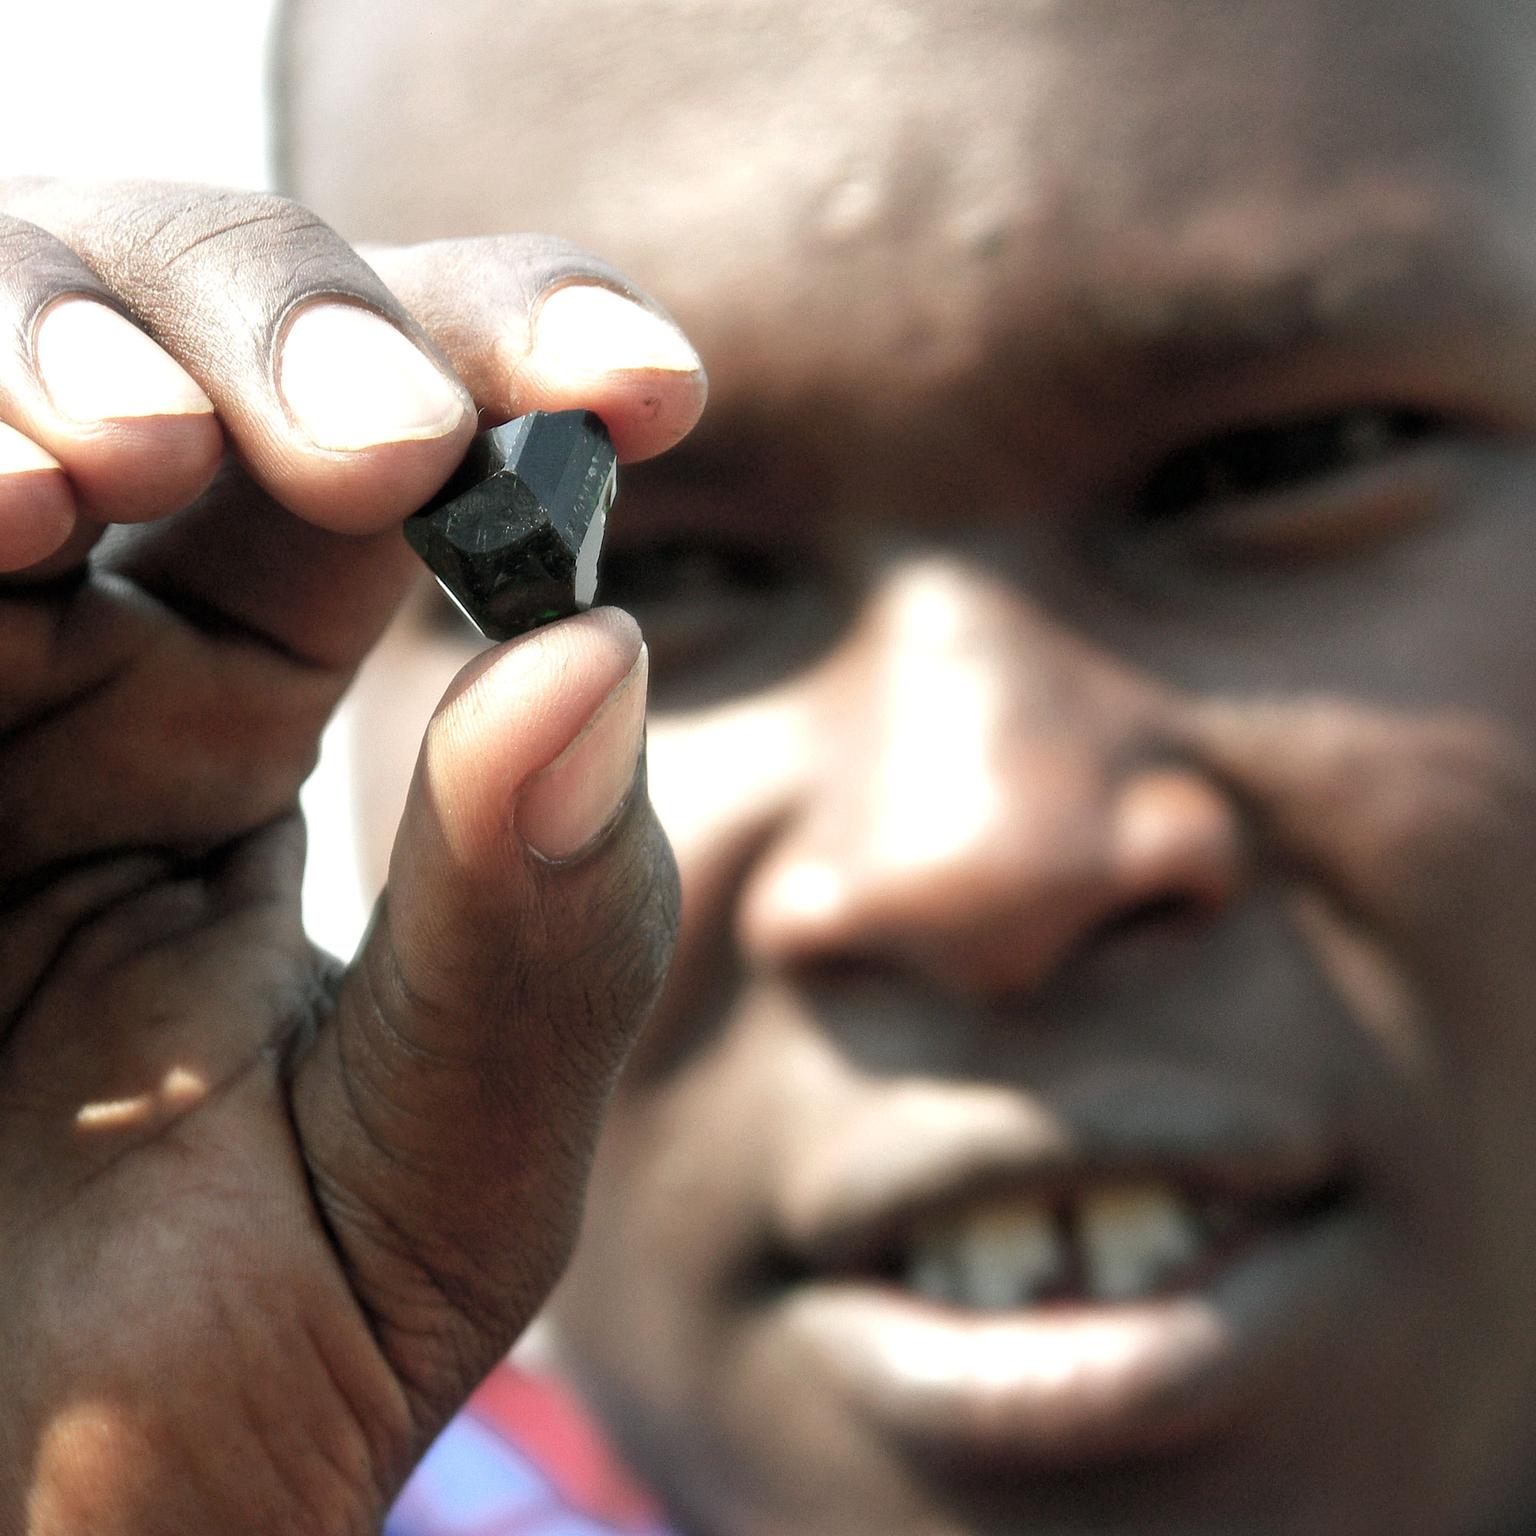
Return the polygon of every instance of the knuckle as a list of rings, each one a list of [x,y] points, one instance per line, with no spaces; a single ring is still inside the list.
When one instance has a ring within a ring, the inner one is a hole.
[[[199,359],[222,379],[267,370],[275,326],[303,300],[329,294],[352,296],[387,312],[396,306],[378,278],[344,240],[307,207],[281,195],[141,181],[129,184],[70,224],[69,237],[83,259],[150,334],[180,360]]]
[[[57,243],[43,229],[24,220],[7,215],[0,215],[0,280],[10,284],[18,273],[23,273],[35,267],[62,258]]]
[[[12,215],[0,214],[0,287],[5,313],[4,324],[19,345],[36,314],[54,299],[66,293],[86,293],[105,297],[100,284],[69,248],[40,226]]]
[[[101,228],[98,238],[102,261],[119,278],[146,289],[179,285],[187,270],[243,265],[253,259],[286,257],[290,264],[341,246],[339,238],[318,217],[292,200],[273,194],[172,186],[157,188],[120,206]]]
[[[589,250],[561,237],[534,233],[468,237],[379,250],[377,260],[388,277],[411,289],[414,298],[445,279],[498,305],[520,301],[528,309],[546,292],[571,282],[598,283],[633,296],[640,292],[622,272]]]
[[[632,297],[641,297],[641,292],[625,274],[593,252],[560,237],[530,234],[510,240],[506,258],[518,268],[522,281],[530,293],[539,295],[569,283],[579,282],[600,284]]]
[[[605,265],[595,253],[563,237],[539,233],[490,236],[491,246],[500,261],[524,271],[585,271]]]

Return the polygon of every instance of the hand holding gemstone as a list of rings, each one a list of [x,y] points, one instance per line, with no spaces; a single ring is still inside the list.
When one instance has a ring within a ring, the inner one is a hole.
[[[269,195],[137,182],[98,187],[24,178],[0,182],[0,311],[14,322],[0,333],[0,780],[8,818],[0,863],[0,1230],[6,1232],[0,1444],[28,1452],[0,1457],[0,1529],[143,1536],[150,1532],[379,1531],[404,1474],[540,1305],[568,1256],[606,1095],[665,970],[677,905],[674,868],[640,774],[646,669],[639,630],[612,608],[538,630],[472,664],[405,748],[416,760],[377,917],[351,967],[316,951],[300,920],[304,833],[297,800],[324,726],[411,576],[397,528],[464,459],[477,423],[578,405],[597,409],[627,458],[670,447],[699,414],[705,382],[680,336],[609,268],[540,236],[485,237],[360,256],[311,213]],[[613,462],[602,427],[582,417],[517,423],[485,441],[459,487],[497,511],[476,537],[464,507],[426,534],[467,603],[499,634],[589,601]],[[111,523],[138,525],[87,558]],[[398,743],[359,739],[371,759]]]

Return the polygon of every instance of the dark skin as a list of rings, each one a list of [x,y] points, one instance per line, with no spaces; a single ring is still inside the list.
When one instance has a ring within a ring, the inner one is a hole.
[[[460,4],[425,32],[399,4],[360,55],[351,0],[309,0],[289,36],[289,167],[299,193],[357,235],[402,240],[530,221],[608,250],[668,298],[711,366],[712,411],[689,451],[629,480],[610,555],[610,594],[642,618],[656,655],[652,782],[681,866],[686,913],[675,971],[606,1123],[581,1248],[552,1311],[564,1357],[626,1452],[700,1536],[1210,1532],[1482,1536],[1536,1523],[1535,1133],[1536,647],[1529,620],[1536,437],[1536,168],[1528,13],[1500,3],[995,4],[585,8]],[[1122,1184],[1269,1200],[1252,1244],[1140,1309],[1092,1298],[995,1310],[916,1296],[900,1265],[925,1223],[969,1221],[981,1200],[1085,1208]],[[374,807],[398,794],[379,747],[465,647],[424,602],[386,645],[360,717]]]
[[[505,13],[367,11],[333,0],[293,37],[315,97],[291,113],[294,184],[352,237],[397,239],[542,226],[586,240],[668,294],[716,370],[719,406],[693,457],[627,491],[630,548],[709,556],[670,588],[653,561],[613,562],[656,644],[658,793],[676,842],[689,911],[670,988],[609,1116],[580,1254],[553,1311],[569,1366],[687,1527],[716,1536],[1062,1531],[1514,1533],[1536,1513],[1531,934],[1536,905],[1536,714],[1529,619],[1535,200],[1523,13],[1497,4],[971,5],[604,10],[574,42],[568,7],[523,9],[507,63],[491,46]],[[671,444],[698,412],[703,380],[661,342],[603,353],[606,322],[541,350],[533,318],[552,286],[623,279],[543,242],[454,244],[376,258],[380,280],[298,206],[146,187],[106,196],[6,187],[0,482],[6,822],[0,1217],[6,1236],[0,1531],[369,1531],[427,1439],[536,1307],[564,1258],[605,1093],[664,962],[672,884],[644,796],[572,807],[612,777],[638,682],[636,631],[614,615],[579,621],[472,668],[431,726],[374,935],[345,977],[298,930],[295,796],[325,716],[409,579],[393,526],[449,469],[481,410],[593,404],[633,458]],[[998,1310],[923,1298],[877,1252],[990,1201],[1096,1210],[1109,1186],[1222,1188],[1264,1212],[1242,1247],[1144,1307],[1095,1295]],[[164,354],[80,340],[39,316],[82,293],[124,308]],[[362,343],[354,321],[288,321],[316,294],[383,316],[400,343]],[[539,777],[600,707],[610,750],[573,780]],[[77,579],[97,524],[140,524]],[[612,55],[602,91],[571,92],[598,38]],[[401,347],[421,347],[440,383],[407,382]],[[206,488],[227,446],[243,467]]]
[[[394,255],[401,286],[451,274],[455,299],[429,335],[349,247],[303,210],[277,199],[152,185],[88,191],[21,183],[0,189],[5,345],[0,437],[0,654],[4,654],[0,791],[8,831],[0,857],[0,1221],[7,1267],[0,1321],[0,1530],[9,1534],[375,1531],[409,1467],[540,1301],[564,1262],[606,1088],[664,968],[676,908],[672,865],[638,778],[640,637],[624,615],[595,612],[481,659],[457,680],[427,733],[389,889],[360,957],[346,970],[308,945],[298,919],[304,836],[296,798],[330,711],[415,570],[395,525],[459,460],[479,406],[492,418],[537,404],[604,403],[627,455],[658,451],[685,430],[703,400],[701,373],[633,367],[634,352],[585,353],[576,386],[540,338],[535,311],[555,286],[621,282],[600,264],[534,239],[476,246],[466,281],[460,247]],[[632,306],[635,328],[685,352],[669,324]]]

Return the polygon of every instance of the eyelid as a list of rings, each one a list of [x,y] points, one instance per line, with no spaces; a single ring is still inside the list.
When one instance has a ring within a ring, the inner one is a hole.
[[[1265,569],[1348,555],[1424,527],[1454,501],[1453,487],[1473,446],[1466,437],[1449,436],[1417,440],[1396,454],[1278,491],[1217,504],[1187,519],[1145,529],[1147,542],[1154,547],[1178,545],[1182,552],[1203,565],[1234,564]]]
[[[613,590],[625,580],[651,585],[651,591],[639,599],[674,604],[691,598],[705,600],[725,592],[737,598],[750,598],[780,590],[796,575],[796,565],[785,548],[769,539],[738,536],[735,531],[701,530],[695,535],[677,531],[651,538],[639,537],[615,542],[606,550],[599,568],[599,596],[608,591],[622,604],[624,595]]]
[[[1209,508],[1225,510],[1247,502],[1304,493],[1307,488],[1327,484],[1336,477],[1394,460],[1421,442],[1444,433],[1447,424],[1437,414],[1412,407],[1362,403],[1268,420],[1245,421],[1211,432],[1164,456],[1141,482],[1135,494],[1138,514],[1150,522],[1206,515]],[[1213,484],[1225,471],[1229,484]]]

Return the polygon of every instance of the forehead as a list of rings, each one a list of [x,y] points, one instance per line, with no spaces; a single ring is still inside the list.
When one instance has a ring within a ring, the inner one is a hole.
[[[1036,353],[1052,325],[1110,337],[1228,325],[1261,336],[1380,288],[1449,293],[1482,282],[1478,268],[1519,266],[1528,248],[1536,176],[1526,8],[1515,0],[762,0],[457,0],[428,8],[407,0],[301,0],[287,28],[288,158],[294,190],[351,236],[400,240],[519,229],[555,232],[599,251],[667,300],[700,343],[721,387],[721,357],[752,356],[758,396],[772,395],[774,358],[796,360],[785,390],[853,368],[865,379],[896,355],[926,382],[1025,331]]]
[[[1510,154],[1525,155],[1531,93],[1527,9],[1519,0],[1070,0],[450,0],[429,8],[407,0],[289,0],[282,69],[291,167],[302,191],[360,233],[402,238],[517,224],[644,245],[648,227],[665,247],[682,230],[710,238],[734,228],[769,240],[836,241],[873,225],[906,224],[985,244],[1018,222],[1068,212],[1176,216],[1222,183],[1310,182],[1414,160],[1457,178],[1497,174]]]

